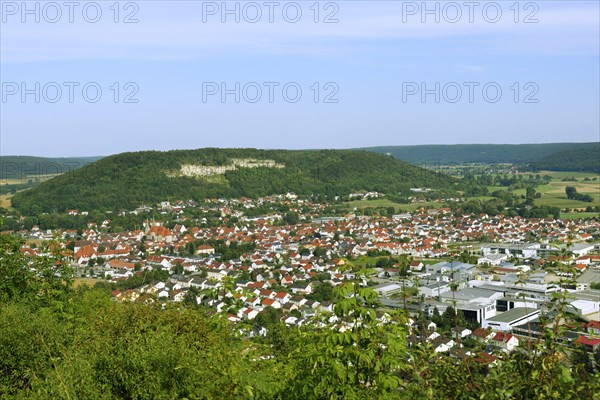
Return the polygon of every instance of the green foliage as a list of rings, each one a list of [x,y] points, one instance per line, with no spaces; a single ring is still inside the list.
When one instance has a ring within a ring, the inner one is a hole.
[[[208,149],[179,151],[124,153],[108,157],[70,173],[51,179],[30,190],[17,193],[12,200],[13,206],[25,213],[38,215],[42,212],[64,211],[68,209],[92,210],[96,209],[107,210],[130,209],[145,204],[157,203],[168,198],[185,200],[190,199],[224,197],[255,197],[292,191],[300,195],[320,194],[328,196],[343,195],[362,190],[394,193],[405,191],[414,186],[422,187],[454,188],[456,182],[452,178],[419,168],[395,159],[369,152],[341,150],[300,151],[241,149]],[[247,158],[272,160],[286,166],[282,168],[239,168],[215,177],[198,177],[176,176],[183,164],[218,166],[228,165],[232,158]]]
[[[68,293],[68,289],[72,279],[70,268],[55,257],[38,257],[34,259],[24,256],[19,252],[19,248],[23,244],[22,240],[11,235],[0,234],[0,303],[7,302],[15,299],[42,302],[46,305],[51,305],[60,300]]]
[[[530,165],[537,170],[566,171],[580,171],[600,173],[600,143],[589,143],[584,147],[579,149],[563,150],[550,155]]]
[[[564,329],[560,321],[570,318],[564,310],[568,303],[564,295],[558,293],[548,305],[549,313],[540,319],[547,327],[539,340],[497,360],[494,365],[481,364],[468,357],[452,357],[436,354],[430,346],[418,344],[412,333],[409,347],[405,316],[391,313],[382,321],[376,318],[380,305],[375,292],[361,284],[371,271],[353,270],[355,279],[334,289],[336,321],[332,324],[309,324],[300,328],[286,327],[279,321],[282,311],[268,308],[253,321],[268,326],[267,338],[250,338],[238,332],[252,328],[243,324],[235,326],[219,316],[207,316],[202,308],[194,304],[120,303],[111,300],[110,287],[82,287],[71,289],[67,280],[55,273],[56,258],[31,263],[17,252],[20,241],[8,235],[0,235],[0,285],[0,398],[40,399],[270,399],[275,400],[322,399],[593,399],[600,391],[599,351],[593,358],[582,349],[568,349],[560,339]],[[434,318],[449,326],[460,324],[460,317],[450,307],[442,316],[434,310]],[[225,280],[226,288],[234,282]]]
[[[0,156],[0,179],[23,179],[28,177],[45,176],[60,173],[65,173],[84,166],[93,162],[102,157],[84,157],[62,158],[52,158],[28,156]]]
[[[299,221],[299,216],[297,212],[286,212],[284,216],[284,222],[289,225],[296,225]]]
[[[296,365],[296,374],[290,383],[291,387],[288,393],[290,399],[367,399],[388,397],[396,393],[400,385],[399,375],[405,356],[405,329],[396,315],[394,323],[381,323],[376,320],[375,306],[377,305],[377,297],[373,289],[361,287],[356,281],[336,288],[336,296],[340,298],[335,307],[335,313],[348,329],[335,329],[316,332],[302,331],[302,347],[291,351],[289,361]]]
[[[60,356],[67,344],[64,327],[56,316],[47,310],[33,310],[31,306],[21,303],[13,303],[0,306],[0,359],[0,394],[16,394],[19,390],[29,388],[33,381],[44,379],[53,366],[53,364]]]
[[[306,296],[306,298],[320,302],[328,301],[332,301],[334,298],[334,290],[332,286],[329,282],[314,282],[312,292]]]
[[[257,325],[262,327],[269,328],[278,323],[282,315],[282,311],[280,309],[276,309],[272,307],[268,306],[255,317],[254,322]]]
[[[558,160],[560,152],[572,151],[577,152],[581,155],[588,149],[598,146],[598,143],[550,143],[546,144],[520,144],[516,145],[494,144],[476,144],[397,146],[375,147],[367,148],[367,150],[385,154],[389,153],[399,159],[418,164],[443,164],[482,163],[486,164],[493,163],[509,163],[518,164],[538,161],[556,154]],[[539,169],[552,169],[550,164],[540,163]],[[594,160],[598,161],[600,157],[585,159],[589,161]]]
[[[578,193],[576,187],[568,186],[565,189],[566,195],[568,199],[570,199],[587,202],[591,202],[593,201],[593,197],[584,194]]]

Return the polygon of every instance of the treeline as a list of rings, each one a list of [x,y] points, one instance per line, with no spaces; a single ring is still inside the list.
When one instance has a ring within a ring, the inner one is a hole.
[[[375,311],[380,305],[374,291],[351,281],[335,289],[335,316],[351,328],[346,331],[337,330],[330,324],[300,328],[286,327],[279,320],[281,313],[266,311],[258,320],[269,327],[266,337],[247,335],[257,328],[249,324],[232,325],[226,320],[190,303],[176,305],[160,303],[119,303],[110,300],[110,288],[71,287],[68,267],[51,258],[31,261],[18,253],[20,241],[8,235],[0,235],[0,398],[33,399],[69,398],[74,399],[317,399],[468,399],[477,398],[500,399],[592,399],[600,389],[599,358],[577,350],[576,357],[566,356],[557,339],[561,328],[554,324],[543,333],[544,340],[533,342],[511,355],[504,355],[492,366],[469,357],[452,357],[436,354],[431,346],[418,340],[425,332],[424,316],[418,317],[409,331],[405,315],[390,313],[388,324],[377,321]],[[558,298],[550,306],[561,315],[566,302]],[[456,315],[440,316],[441,322],[449,325]]]
[[[0,180],[36,178],[43,178],[59,174],[67,173],[76,169],[84,166],[100,159],[102,157],[83,157],[55,158],[28,156],[0,156]]]
[[[536,162],[530,164],[529,167],[534,170],[569,171],[593,172],[600,174],[600,143],[591,143],[580,149],[565,150],[555,153]]]
[[[559,152],[571,150],[580,151],[598,144],[596,143],[548,143],[546,144],[475,144],[441,145],[392,146],[372,147],[365,149],[381,153],[390,153],[396,158],[412,163],[439,164],[445,165],[450,164],[481,163],[485,164],[500,163],[520,164],[538,161]]]
[[[70,173],[51,179],[30,190],[17,193],[12,199],[13,206],[28,215],[36,215],[42,212],[60,212],[68,209],[91,210],[114,210],[131,209],[143,204],[153,204],[169,199],[194,199],[228,197],[256,197],[280,193],[294,192],[300,195],[318,194],[331,197],[363,190],[387,193],[409,192],[410,187],[427,187],[455,189],[458,183],[455,179],[423,169],[383,155],[362,151],[329,150],[309,151],[264,150],[250,149],[201,149],[181,151],[125,153],[108,157]],[[255,168],[243,168],[208,177],[178,176],[182,164],[217,166],[228,165],[233,158],[244,159],[271,160],[286,166],[282,168],[259,167]]]
[[[0,195],[13,194],[21,190],[28,189],[35,186],[36,185],[40,183],[32,180],[28,180],[27,182],[14,184],[6,184],[0,185]]]
[[[566,195],[568,199],[570,199],[585,202],[593,202],[594,200],[592,196],[586,194],[578,193],[577,188],[571,186],[567,186],[565,189]]]
[[[194,225],[202,227],[218,226],[232,224],[238,220],[231,218],[226,224],[220,217],[220,211],[205,211],[199,208],[189,207],[183,210],[183,215],[189,218],[184,221],[177,221],[176,216],[170,212],[163,214],[159,210],[155,210],[137,213],[127,213],[119,214],[93,210],[86,215],[82,214],[73,215],[66,213],[53,212],[30,215],[22,215],[19,211],[5,209],[0,207],[0,231],[6,231],[31,230],[32,226],[37,226],[42,230],[53,229],[63,229],[81,231],[85,230],[91,222],[97,225],[98,229],[113,232],[118,232],[141,229],[144,223],[155,219],[159,216],[168,219],[167,227],[172,228],[179,223],[189,228]],[[102,229],[102,223],[107,220],[111,221],[109,227]],[[198,222],[204,218],[206,222]]]

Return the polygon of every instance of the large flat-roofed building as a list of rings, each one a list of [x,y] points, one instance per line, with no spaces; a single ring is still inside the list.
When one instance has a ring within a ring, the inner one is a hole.
[[[600,290],[594,289],[586,289],[588,290],[579,291],[571,293],[574,298],[578,300],[580,300],[595,301],[600,302]]]
[[[582,290],[580,291],[591,289],[591,285],[594,283],[600,283],[600,269],[587,269],[582,275],[577,278],[577,290]]]
[[[403,292],[402,291],[402,286],[396,283],[390,283],[392,282],[388,283],[384,283],[373,287],[373,289],[379,296],[384,297],[388,297],[395,294]]]
[[[460,281],[467,280],[476,270],[475,265],[455,261],[451,262],[443,261],[435,264],[426,266],[426,272],[440,280],[449,281],[453,280],[456,281]]]
[[[482,323],[482,328],[490,328],[497,331],[510,331],[514,326],[521,325],[536,318],[540,314],[541,310],[537,309],[532,309],[524,307],[517,307],[503,313],[498,314],[490,318],[484,319]]]
[[[574,300],[569,302],[570,308],[576,313],[583,316],[597,317],[600,310],[600,302],[598,301],[578,300]]]
[[[483,257],[496,254],[497,255],[501,254],[520,259],[535,258],[545,258],[551,256],[556,256],[560,254],[561,248],[547,244],[533,243],[488,243],[482,245],[481,249]],[[575,243],[567,247],[567,250],[577,257],[579,257],[587,254],[594,249],[594,245],[586,243]],[[563,245],[565,248],[567,245]]]
[[[576,257],[580,257],[586,255],[590,252],[594,250],[594,244],[584,243],[575,243],[568,247],[568,251],[572,253]]]
[[[552,293],[559,291],[559,286],[552,284],[545,284],[523,283],[513,283],[506,286],[507,290],[507,294],[516,297],[523,295],[526,297],[535,299],[550,300],[552,296]]]
[[[426,297],[434,297],[438,296],[443,293],[450,291],[450,283],[440,281],[421,286],[418,288],[419,294],[423,295]]]
[[[502,297],[504,293],[493,290],[473,287],[467,287],[454,292],[445,292],[440,295],[440,300],[450,305],[454,305],[457,310],[462,312],[466,320],[480,323],[486,318],[493,317],[496,313],[496,300]]]
[[[519,298],[507,296],[496,299],[496,307],[498,313],[508,311],[515,308],[525,308],[536,309],[540,308],[544,305],[545,301],[542,300],[526,299]]]
[[[500,292],[499,292],[482,288],[477,288],[467,287],[454,292],[445,292],[440,295],[441,301],[450,302],[454,302],[458,304],[464,304],[468,303],[475,304],[494,304],[496,300],[504,295]]]
[[[492,254],[494,253],[478,258],[478,262],[477,260],[478,265],[485,264],[487,264],[493,266],[497,266],[508,259],[508,255],[506,254]]]
[[[511,256],[518,258],[534,258],[538,256],[538,249],[540,249],[541,245],[537,243],[516,243],[512,244],[504,243],[489,243],[481,246],[482,255],[486,257],[492,254],[504,254],[510,257]]]
[[[497,314],[496,307],[493,303],[489,304],[477,303],[465,303],[456,305],[456,310],[463,313],[465,320],[472,322],[476,322],[480,324],[487,318],[491,318]]]

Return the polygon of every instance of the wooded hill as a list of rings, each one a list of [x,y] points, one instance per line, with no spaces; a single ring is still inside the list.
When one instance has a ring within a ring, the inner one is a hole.
[[[597,147],[599,143],[547,143],[545,144],[473,144],[439,145],[393,146],[370,147],[365,150],[392,155],[394,157],[415,164],[492,163],[506,163],[519,164],[535,162],[555,154],[560,158],[560,152],[572,151],[576,153],[579,151]]]
[[[44,175],[52,175],[60,173],[64,173],[82,167],[100,159],[102,157],[69,157],[55,158],[28,156],[12,156],[0,156],[0,179],[4,180],[13,179],[27,179],[28,177]]]
[[[195,150],[178,150],[165,152],[151,151],[118,154],[104,158],[92,164],[42,183],[36,187],[16,194],[12,200],[13,206],[25,213],[64,211],[69,209],[90,210],[97,209],[111,210],[128,209],[145,204],[154,204],[160,201],[226,197],[252,197],[291,192],[301,195],[346,195],[358,191],[376,191],[384,193],[408,192],[411,187],[429,187],[451,192],[458,188],[461,184],[453,178],[423,169],[385,155],[364,151],[342,150],[304,150],[300,151],[276,150],[206,148]]]
[[[530,165],[533,169],[538,170],[565,171],[575,171],[600,173],[600,143],[590,144],[588,147],[581,149],[560,151],[531,164]]]

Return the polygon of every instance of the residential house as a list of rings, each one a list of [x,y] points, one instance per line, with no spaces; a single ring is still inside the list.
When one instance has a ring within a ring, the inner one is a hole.
[[[509,333],[497,332],[492,339],[493,343],[504,349],[508,351],[513,351],[519,345],[519,341],[517,337]]]

